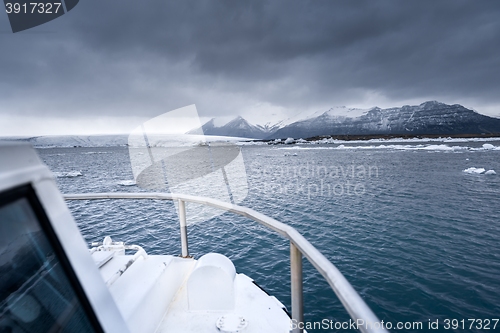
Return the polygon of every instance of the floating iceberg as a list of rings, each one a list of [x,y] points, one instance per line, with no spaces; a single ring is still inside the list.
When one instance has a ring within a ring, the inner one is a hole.
[[[423,144],[415,145],[386,145],[382,144],[377,146],[373,145],[354,146],[341,144],[335,147],[296,147],[298,146],[278,148],[281,149],[327,149],[350,150],[357,150],[355,149],[364,150],[384,149],[403,150],[415,150],[438,151],[455,151],[466,150],[471,149],[468,147],[458,146],[436,145],[421,145]]]
[[[79,171],[71,171],[69,172],[54,172],[54,175],[58,178],[71,178],[75,177],[82,176],[82,173]]]
[[[333,144],[337,142],[338,141],[332,138],[323,138],[323,139],[315,141],[314,142],[314,143],[319,144]]]
[[[122,180],[124,181],[120,181],[119,180],[118,185],[125,186],[131,186],[136,185],[136,182],[133,180]]]
[[[411,145],[407,144],[399,144],[359,145],[352,145],[355,141],[345,142],[333,147],[324,146],[308,147],[301,146],[301,147],[294,146],[278,148],[281,149],[327,149],[350,150],[369,150],[386,149],[402,151],[416,151],[414,150],[437,152],[457,152],[480,151],[496,151],[500,150],[500,146],[496,146],[488,143],[482,145],[482,147],[475,147],[464,145],[456,145],[452,146],[445,144],[415,144]],[[311,143],[320,144],[326,144],[339,143],[343,141],[334,141],[331,139],[322,139]],[[289,138],[284,143],[288,142],[293,139]],[[370,140],[364,142],[376,142],[371,140]],[[294,142],[299,144],[299,139]]]
[[[471,167],[464,170],[463,171],[463,172],[473,174],[481,174],[485,172],[485,170],[486,169],[482,168]],[[492,171],[491,169],[490,171]]]
[[[431,145],[423,147],[419,147],[416,149],[429,150],[436,150],[447,151],[451,151],[461,149],[465,149],[467,148],[462,148],[458,146],[450,147],[446,145],[442,144],[440,145]]]
[[[463,172],[473,174],[479,174],[490,175],[494,175],[497,173],[492,169],[487,171],[486,172],[484,168],[479,168],[471,167],[464,170],[463,171]]]
[[[349,144],[358,143],[364,143],[368,142],[373,143],[410,143],[415,142],[422,143],[433,142],[454,143],[475,142],[496,141],[500,141],[500,137],[480,138],[445,138],[442,137],[438,138],[393,138],[387,139],[379,138],[381,139],[359,140],[343,140],[330,138],[328,139],[325,138],[318,140],[308,142],[313,144],[322,143],[351,143]],[[496,147],[497,149],[500,147]]]

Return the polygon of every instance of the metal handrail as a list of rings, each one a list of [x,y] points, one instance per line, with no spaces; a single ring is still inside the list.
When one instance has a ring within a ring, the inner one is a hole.
[[[302,260],[301,255],[305,256],[329,284],[361,332],[371,333],[388,332],[383,326],[380,321],[339,270],[320,252],[294,228],[256,211],[252,209],[214,199],[182,194],[166,193],[91,193],[87,194],[65,194],[64,199],[69,200],[127,199],[177,200],[179,204],[179,212],[181,231],[182,256],[188,256],[185,202],[190,202],[217,208],[247,217],[275,231],[290,241],[290,251],[292,292],[292,317],[295,323],[303,323],[302,270]],[[303,332],[298,327],[294,332]]]

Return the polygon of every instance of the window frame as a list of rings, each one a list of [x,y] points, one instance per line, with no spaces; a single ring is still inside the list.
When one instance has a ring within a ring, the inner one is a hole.
[[[73,269],[73,267],[62,246],[53,228],[42,204],[39,200],[31,184],[26,184],[10,189],[0,193],[0,208],[10,204],[21,199],[26,199],[37,219],[40,226],[53,249],[56,257],[59,261],[67,279],[71,286],[90,324],[96,333],[105,333],[84,290],[77,275]]]

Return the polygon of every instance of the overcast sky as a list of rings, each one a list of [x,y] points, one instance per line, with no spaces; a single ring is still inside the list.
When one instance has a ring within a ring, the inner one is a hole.
[[[435,100],[451,104],[458,103],[482,113],[500,117],[500,1],[394,1],[233,1],[167,1],[83,0],[69,13],[51,22],[23,32],[12,34],[6,13],[0,13],[0,135],[80,134],[129,132],[143,121],[173,109],[195,103],[204,120],[210,117],[233,117],[240,114],[254,122],[263,123],[288,117],[302,111],[319,111],[342,105],[357,107],[389,107]]]

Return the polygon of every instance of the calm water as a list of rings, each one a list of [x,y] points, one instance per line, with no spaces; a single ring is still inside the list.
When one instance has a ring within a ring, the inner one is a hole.
[[[291,147],[275,146],[242,146],[246,169],[249,192],[242,204],[293,226],[337,266],[381,319],[387,322],[423,322],[425,332],[429,321],[440,320],[440,331],[454,331],[444,329],[444,319],[491,319],[500,317],[500,150],[482,149],[482,143],[464,142],[430,147],[404,144],[393,146],[374,144],[351,144],[339,149],[337,145]],[[289,307],[289,243],[279,236],[248,220],[231,214],[226,214],[189,227],[190,251],[197,257],[209,252],[220,252],[232,259],[238,271],[250,276]],[[137,201],[68,202],[86,241],[101,241],[107,234],[118,240],[141,245],[150,253],[180,253],[178,224],[174,205],[169,202]],[[63,193],[141,191],[137,186],[124,186],[124,181],[133,179],[127,148],[93,148],[39,149],[39,155],[58,176],[58,183]],[[323,320],[347,321],[349,317],[323,278],[305,260],[304,267],[305,316],[308,322]],[[469,174],[462,171],[470,166],[497,170],[498,175]],[[466,329],[455,332],[474,331],[466,322]],[[324,332],[328,330],[309,330],[313,332]]]

